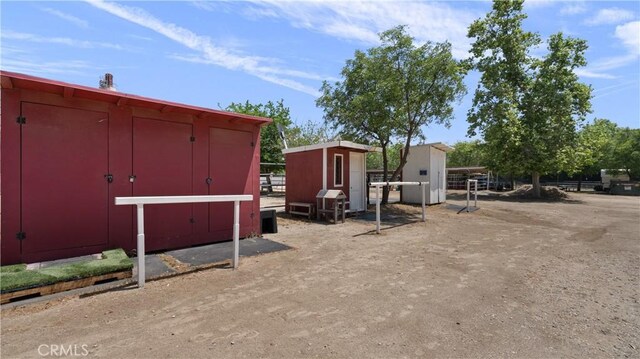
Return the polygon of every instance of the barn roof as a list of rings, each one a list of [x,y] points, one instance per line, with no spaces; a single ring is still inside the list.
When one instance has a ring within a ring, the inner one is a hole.
[[[211,109],[150,98],[114,91],[78,85],[23,74],[4,71],[0,71],[1,83],[1,88],[18,88],[57,94],[64,97],[86,99],[110,103],[120,106],[127,106],[153,109],[163,112],[173,112],[191,115],[201,118],[215,118],[254,123],[261,125],[271,123],[272,119],[248,115]]]
[[[326,148],[344,148],[357,150],[363,152],[381,152],[381,149],[378,147],[367,145],[354,143],[350,141],[338,140],[340,141],[334,141],[316,144],[285,149],[281,150],[283,154],[308,151]]]

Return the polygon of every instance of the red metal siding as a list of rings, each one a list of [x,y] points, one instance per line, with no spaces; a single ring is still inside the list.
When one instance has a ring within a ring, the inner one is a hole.
[[[322,149],[309,151],[290,153],[285,155],[286,169],[286,195],[285,200],[287,205],[291,202],[297,202],[316,203],[316,195],[318,191],[322,189]]]
[[[256,216],[259,212],[259,125],[266,121],[243,116],[160,102],[157,110],[152,109],[151,100],[105,93],[91,101],[80,91],[64,91],[56,84],[40,84],[19,79],[8,80],[2,72],[1,163],[1,261],[1,265],[63,258],[94,253],[117,247],[132,251],[135,247],[135,212],[133,206],[114,206],[114,196],[148,195],[209,194],[209,188],[205,181],[209,174],[211,149],[209,139],[211,128],[233,130],[242,134],[216,150],[216,154],[226,159],[230,170],[245,174],[239,181],[229,180],[216,189],[225,194],[237,193],[240,184],[244,193],[254,194],[255,201],[242,207],[241,234],[259,233],[259,221]],[[191,205],[167,205],[165,214],[160,206],[145,206],[146,232],[149,237],[149,250],[180,247],[231,239],[232,224],[230,219],[225,229],[213,233],[209,229],[209,206],[205,204]],[[21,126],[16,122],[22,101],[42,112],[42,108],[55,108],[39,118],[27,113],[26,160],[21,162]],[[20,242],[15,236],[21,229],[21,216],[25,218],[27,238]],[[98,132],[82,126],[102,119],[104,127]],[[64,239],[49,239],[55,229],[70,234]],[[24,214],[20,206],[21,185],[28,199]],[[232,161],[236,145],[248,149]],[[27,177],[21,184],[20,165],[25,166]],[[61,201],[59,197],[66,193],[72,196],[73,202]],[[115,177],[109,185],[103,176],[109,172]],[[129,182],[129,174],[138,176],[133,184]],[[39,132],[32,132],[41,125],[48,126]],[[176,227],[162,227],[175,220]],[[247,141],[254,142],[254,147],[244,145]],[[39,148],[31,144],[44,141]],[[189,141],[192,135],[196,137],[196,142]],[[77,212],[76,206],[86,206]],[[47,230],[28,230],[40,227]],[[39,202],[33,198],[46,198]],[[218,226],[224,227],[224,219]]]

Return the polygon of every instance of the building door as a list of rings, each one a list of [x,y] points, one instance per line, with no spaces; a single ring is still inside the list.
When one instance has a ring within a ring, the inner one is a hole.
[[[109,183],[105,175],[109,173],[108,160],[108,133],[109,119],[107,113],[22,102],[21,109],[24,122],[21,126],[21,232],[24,236],[21,249],[23,262],[41,261],[63,256],[60,251],[72,255],[88,254],[101,251],[108,243],[108,209]]]
[[[133,188],[133,196],[161,196],[192,195],[193,146],[192,137],[192,124],[182,123],[135,117],[133,117],[133,165],[131,181]],[[184,247],[191,245],[193,230],[192,204],[165,204],[163,205],[148,205],[144,207],[145,215],[145,229],[147,251]]]
[[[364,153],[350,152],[349,159],[349,183],[350,187],[349,191],[350,211],[361,211],[365,210],[364,205],[364,168],[365,164]]]
[[[209,190],[209,195],[226,195],[253,194],[253,181],[252,160],[255,148],[253,141],[253,133],[249,132],[216,128],[210,128],[209,175],[211,179]],[[210,203],[209,208],[209,232],[213,233],[212,240],[224,240],[232,238],[233,224],[233,202],[224,202],[222,203]],[[253,206],[251,202],[240,202],[240,232],[244,237],[250,233],[255,216],[252,212]]]

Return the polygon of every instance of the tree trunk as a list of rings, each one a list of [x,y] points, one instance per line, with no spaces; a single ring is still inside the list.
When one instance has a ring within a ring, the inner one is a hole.
[[[579,175],[579,177],[577,187],[577,192],[581,192],[582,176],[583,175]]]
[[[382,148],[383,166],[383,181],[385,182],[389,181],[388,176],[388,163],[387,146],[383,144]],[[388,203],[389,193],[389,186],[383,186],[382,189],[382,196],[381,205],[384,205]]]
[[[541,198],[541,197],[540,174],[537,172],[533,172],[532,175],[533,193],[535,198]]]

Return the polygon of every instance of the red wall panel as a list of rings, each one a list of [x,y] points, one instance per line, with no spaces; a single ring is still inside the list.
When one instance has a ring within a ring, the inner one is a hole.
[[[133,196],[189,195],[192,193],[192,170],[193,166],[192,155],[192,125],[178,122],[161,121],[152,119],[133,117],[133,168],[132,173],[136,176],[133,183]],[[192,239],[192,204],[171,204],[169,205],[151,205],[145,206],[145,227],[146,247],[149,251],[190,246]]]
[[[21,241],[16,239],[16,234],[21,230],[20,225],[20,138],[21,127],[15,120],[20,114],[20,101],[21,91],[17,89],[3,89],[0,98],[1,110],[0,133],[2,137],[0,142],[1,198],[1,232],[2,238],[0,242],[1,256],[0,261],[3,265],[20,262]]]
[[[285,199],[288,212],[288,203],[293,202],[297,202],[316,203],[316,196],[318,191],[322,189],[322,149],[309,151],[286,154],[285,160],[286,164],[286,195]]]
[[[22,229],[28,236],[22,243],[22,252],[24,260],[28,261],[32,258],[50,258],[45,252],[56,250],[89,247],[97,248],[106,246],[108,239],[108,192],[109,184],[105,178],[108,171],[108,131],[109,121],[107,113],[22,102],[22,115],[29,121],[22,126],[22,186],[21,190],[22,204]]]
[[[210,187],[210,195],[252,194],[255,180],[253,174],[253,166],[252,162],[255,144],[252,132],[215,128],[210,128],[209,144],[210,150],[210,160],[209,165],[210,177],[212,181]],[[233,203],[210,203],[209,208],[209,231],[219,238],[231,238],[232,230],[227,224],[233,222]],[[252,204],[248,202],[242,202],[240,212],[240,227],[241,235],[248,235],[253,229],[253,224],[255,215]]]
[[[135,206],[115,206],[114,197],[132,196],[133,185],[129,182],[129,175],[133,174],[132,153],[133,139],[131,134],[132,126],[132,112],[130,107],[119,107],[114,105],[110,107],[109,151],[110,155],[109,164],[109,173],[113,175],[113,181],[110,185],[109,216],[109,247],[132,249],[136,247],[134,227]]]

